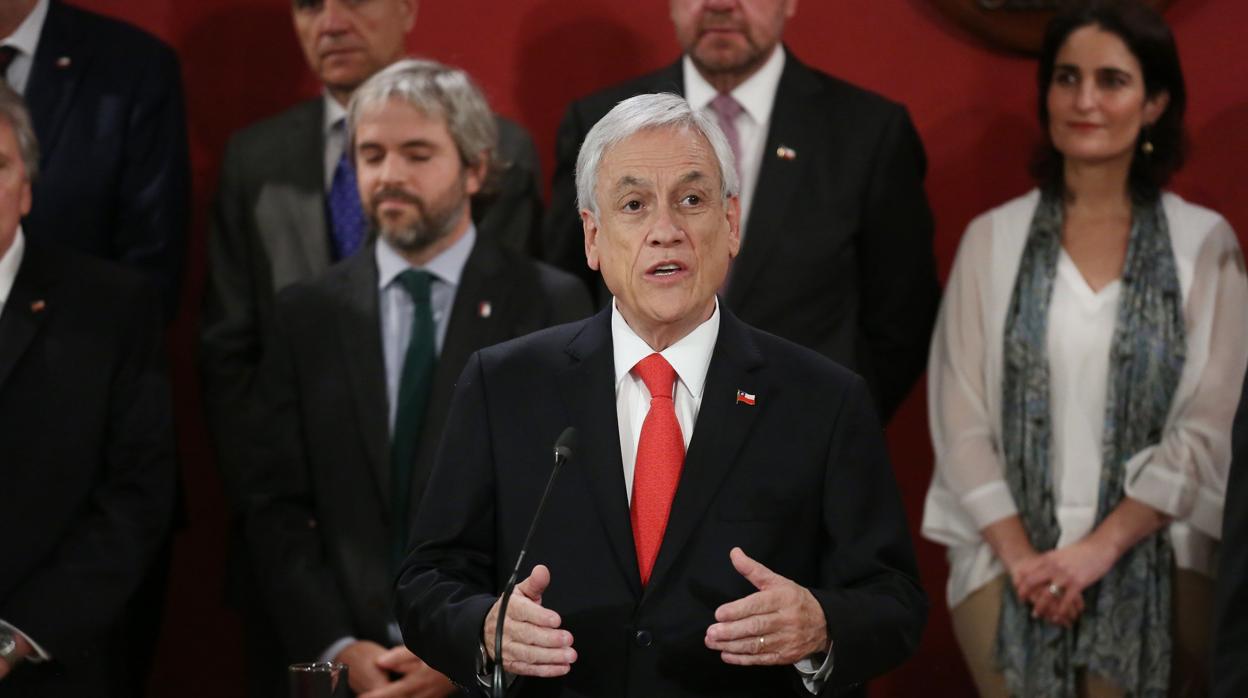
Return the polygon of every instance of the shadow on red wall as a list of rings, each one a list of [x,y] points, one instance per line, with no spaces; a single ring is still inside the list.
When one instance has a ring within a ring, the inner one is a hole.
[[[518,107],[520,121],[537,130],[535,134],[553,133],[568,103],[606,85],[639,74],[647,56],[643,55],[643,40],[635,28],[615,22],[583,4],[569,14],[551,12],[568,6],[560,0],[548,0],[526,12],[520,24],[521,41],[516,50],[518,78],[511,93]],[[551,147],[541,149],[548,195],[551,168]],[[558,16],[557,22],[551,23],[552,15]],[[552,83],[550,76],[559,77]]]

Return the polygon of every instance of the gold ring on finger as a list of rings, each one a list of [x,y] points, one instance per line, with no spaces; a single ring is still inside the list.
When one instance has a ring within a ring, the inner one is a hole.
[[[1063,587],[1055,583],[1051,583],[1047,589],[1048,592],[1051,596],[1060,598],[1064,595],[1064,591]]]
[[[758,636],[758,653],[762,653],[765,649],[765,638],[762,636]]]

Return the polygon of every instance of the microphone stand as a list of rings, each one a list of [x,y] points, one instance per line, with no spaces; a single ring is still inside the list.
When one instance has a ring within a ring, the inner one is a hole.
[[[503,660],[503,629],[510,598],[514,591],[532,537],[539,521],[561,465],[571,459],[575,447],[576,431],[573,427],[568,427],[562,433],[554,446],[554,465],[513,569],[502,593],[496,625],[492,693],[493,698],[504,698],[505,694]]]

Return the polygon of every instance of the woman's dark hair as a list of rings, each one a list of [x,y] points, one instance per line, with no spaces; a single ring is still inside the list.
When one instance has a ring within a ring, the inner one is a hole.
[[[1050,137],[1047,98],[1054,72],[1057,53],[1072,33],[1081,28],[1093,25],[1120,38],[1141,65],[1147,96],[1152,97],[1164,92],[1169,94],[1168,105],[1158,120],[1150,127],[1141,130],[1140,142],[1147,138],[1153,145],[1152,154],[1144,154],[1137,145],[1129,173],[1128,187],[1135,200],[1154,201],[1173,173],[1179,169],[1184,161],[1186,145],[1183,120],[1186,104],[1186,90],[1177,50],[1172,33],[1160,14],[1139,0],[1083,0],[1069,4],[1048,24],[1040,56],[1037,78],[1039,119],[1044,131],[1044,140],[1031,165],[1031,173],[1045,193],[1060,195],[1066,193],[1063,178],[1063,156],[1053,145]]]

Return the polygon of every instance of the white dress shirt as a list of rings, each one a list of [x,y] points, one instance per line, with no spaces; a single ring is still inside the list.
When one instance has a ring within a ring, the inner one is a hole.
[[[23,257],[25,244],[22,230],[19,224],[14,239],[8,249],[0,258],[0,316],[3,316],[4,309],[13,286]]]
[[[324,184],[326,195],[330,192],[336,167],[344,152],[347,138],[345,121],[347,114],[346,109],[326,91],[322,96],[324,107],[323,113],[324,173]]]
[[[641,378],[632,373],[632,367],[655,351],[633,331],[621,315],[617,303],[612,299],[612,331],[618,428],[626,493],[630,506],[637,448],[643,423],[650,406],[650,394]],[[717,298],[712,315],[688,334],[659,353],[673,368],[677,375],[672,397],[684,444],[687,451],[703,397],[707,373],[717,339],[720,323],[720,312]],[[833,669],[833,655],[830,651],[818,667],[811,658],[805,658],[794,664],[808,690],[817,694]]]
[[[461,276],[477,239],[475,226],[470,223],[462,238],[420,267],[413,267],[383,238],[379,237],[375,249],[378,272],[379,312],[389,406],[389,422],[392,433],[397,410],[398,392],[403,365],[410,342],[414,318],[412,297],[397,279],[399,274],[412,267],[431,273],[430,302],[435,329],[435,354],[440,357]]]
[[[946,599],[951,607],[1005,571],[980,533],[984,527],[1017,512],[1001,463],[1002,339],[1018,267],[1039,196],[1036,190],[976,218],[963,236],[937,320],[928,367],[928,408],[936,465],[923,512],[922,535],[949,548],[950,575]],[[1182,294],[1187,358],[1159,441],[1131,456],[1125,465],[1125,494],[1171,517],[1168,529],[1177,567],[1213,576],[1230,456],[1230,430],[1248,357],[1248,282],[1234,231],[1221,216],[1166,192],[1162,198]],[[1094,294],[1064,253],[1059,260],[1045,339],[1050,358],[1051,409],[1054,423],[1051,466],[1061,546],[1082,539],[1092,530],[1096,512],[1110,344],[1120,292],[1117,282]]]
[[[655,352],[625,321],[613,299],[612,327],[618,424],[626,494],[630,503],[637,446],[643,423],[650,407],[650,394],[641,378],[630,372],[638,362]],[[720,317],[717,299],[712,316],[683,338],[660,353],[676,372],[677,380],[673,393],[673,402],[687,451],[702,399],[707,371],[718,334]]]
[[[784,49],[778,43],[769,58],[751,77],[731,91],[731,95],[743,108],[735,120],[739,138],[741,186],[740,200],[741,212],[741,234],[743,240],[761,165],[763,161],[772,110],[786,58]],[[697,70],[687,54],[682,63],[686,99],[692,108],[703,112],[712,118],[717,118],[710,105],[718,93]]]
[[[29,14],[12,34],[0,41],[0,45],[13,47],[18,50],[10,63],[4,76],[12,89],[19,94],[24,95],[33,65],[33,57],[37,49],[39,40],[49,7],[49,0],[39,0]]]

